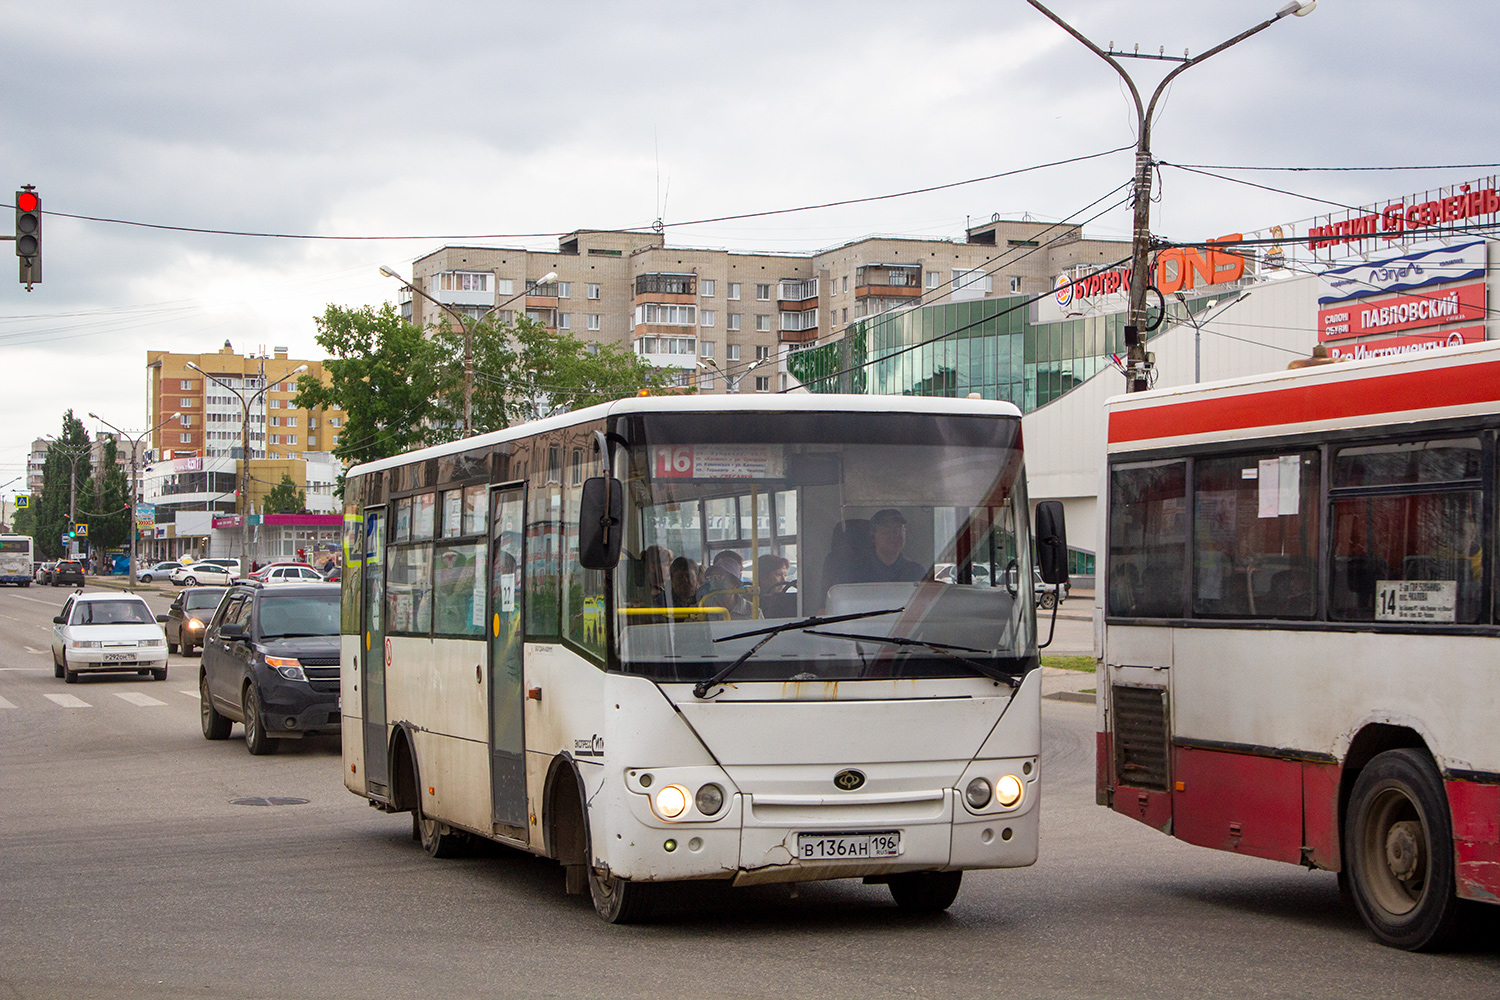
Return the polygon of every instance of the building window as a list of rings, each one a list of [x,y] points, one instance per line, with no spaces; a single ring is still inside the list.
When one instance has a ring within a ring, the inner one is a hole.
[[[514,294],[514,283],[513,279],[505,278],[496,278],[496,297],[507,296]]]
[[[770,392],[770,377],[757,376],[755,379],[755,391],[760,392]]]
[[[270,434],[269,437],[269,443],[275,445],[279,445],[281,442],[279,434]]]
[[[1020,292],[1022,289],[1022,278],[1019,276],[1011,276],[1009,279],[1009,288],[1011,292]]]
[[[741,328],[741,314],[730,313],[728,316],[728,324],[727,329],[730,331],[739,331]]]
[[[716,282],[712,279],[704,279],[700,281],[700,294],[704,297],[715,297]]]
[[[487,291],[490,274],[486,272],[441,272],[439,284],[440,290],[447,291]]]
[[[701,326],[708,328],[715,327],[716,314],[714,310],[701,310]]]
[[[730,300],[739,300],[741,297],[741,284],[737,282],[730,282],[728,285],[728,293],[727,298]]]
[[[571,314],[561,313],[559,316],[559,329],[564,330],[571,330]]]
[[[295,416],[290,416],[286,418],[286,426],[290,427],[294,427],[298,426],[298,418]]]
[[[587,283],[587,297],[591,300],[596,300],[600,299],[601,287],[600,283]]]
[[[317,439],[315,435],[309,435],[307,441],[307,447],[315,449],[317,446]]]
[[[953,295],[954,299],[977,298],[993,291],[993,276],[982,269],[960,269],[954,268],[952,272]]]
[[[269,426],[278,427],[282,426],[282,418],[279,416],[273,416],[269,418]]]
[[[185,397],[179,399],[179,407],[184,408],[189,408],[195,406],[195,399]]]
[[[727,356],[729,361],[736,361],[740,360],[740,345],[734,344],[727,345]]]
[[[181,433],[179,436],[179,443],[186,444],[190,443],[192,440],[192,435],[187,433]]]
[[[182,379],[180,385],[181,391],[192,391],[195,387],[195,381],[190,379]]]
[[[180,425],[186,427],[191,427],[193,424],[193,418],[188,415],[182,415],[180,418]]]
[[[771,328],[771,316],[764,314],[757,314],[755,317],[755,328],[757,332],[768,332]]]
[[[846,274],[842,279],[842,289],[843,293],[847,294],[849,290],[849,278]]]
[[[270,399],[268,402],[268,408],[273,409],[281,409],[282,401],[278,399]]]
[[[709,359],[715,357],[715,342],[707,341],[700,341],[699,348],[699,354],[701,358]]]
[[[693,305],[679,305],[647,302],[637,306],[635,313],[635,325],[649,324],[691,326],[697,325],[697,307]]]
[[[328,417],[328,426],[336,428],[342,426],[342,418],[338,417]]]
[[[768,283],[760,283],[756,285],[756,297],[758,301],[769,301],[771,294],[771,285]]]
[[[938,287],[941,281],[941,276],[939,272],[935,271],[928,271],[926,274],[926,288],[930,289],[934,289]]]
[[[297,445],[297,434],[290,434],[286,435],[286,439],[285,443],[289,445]]]
[[[591,331],[599,331],[601,328],[601,314],[588,314],[587,319],[587,329]]]
[[[702,389],[709,390],[713,390],[715,386],[715,375],[710,371],[700,372],[699,379],[699,384]]]
[[[755,346],[755,357],[757,361],[767,360],[770,355],[770,346]]]
[[[561,299],[566,299],[571,297],[571,282],[565,281],[559,281],[557,284],[557,297]]]

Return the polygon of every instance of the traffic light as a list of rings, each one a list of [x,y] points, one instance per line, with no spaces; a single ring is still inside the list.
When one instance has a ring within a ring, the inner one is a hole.
[[[32,285],[42,281],[41,258],[41,215],[40,200],[32,185],[25,185],[22,190],[15,193],[15,252],[19,259],[19,281],[27,286],[28,292]]]

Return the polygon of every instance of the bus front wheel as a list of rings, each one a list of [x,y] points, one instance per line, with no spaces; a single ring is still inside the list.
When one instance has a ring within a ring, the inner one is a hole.
[[[961,885],[963,871],[943,872],[915,872],[890,875],[888,887],[898,907],[905,911],[915,913],[937,913],[948,909],[955,900]]]
[[[588,875],[590,894],[597,913],[606,922],[614,924],[628,924],[642,921],[651,915],[653,899],[660,886],[650,883],[632,882],[607,874],[600,874],[590,865]]]
[[[1345,858],[1356,907],[1370,931],[1384,944],[1409,950],[1435,949],[1448,941],[1456,927],[1460,903],[1456,896],[1451,818],[1442,780],[1432,759],[1422,751],[1401,748],[1377,755],[1361,772],[1352,792],[1345,824],[1346,846]]]

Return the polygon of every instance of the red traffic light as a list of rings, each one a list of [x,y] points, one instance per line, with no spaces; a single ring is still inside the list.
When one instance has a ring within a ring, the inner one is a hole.
[[[39,197],[33,192],[19,192],[16,197],[16,207],[23,212],[33,212],[37,210],[39,203]]]

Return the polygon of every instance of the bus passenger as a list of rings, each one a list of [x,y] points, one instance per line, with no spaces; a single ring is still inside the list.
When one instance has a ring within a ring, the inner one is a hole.
[[[726,549],[719,552],[714,558],[699,593],[701,602],[707,606],[728,607],[732,618],[749,618],[753,612],[750,603],[743,593],[744,587],[742,579],[744,559],[737,551]]]
[[[699,590],[703,581],[702,569],[697,562],[684,556],[679,556],[671,562],[670,569],[671,595],[671,605],[677,608],[690,607],[697,604]]]
[[[907,519],[896,509],[887,508],[879,511],[870,518],[872,550],[854,564],[848,582],[919,582],[927,574],[921,565],[903,554],[906,538]]]

